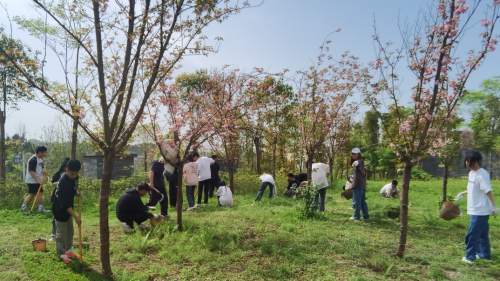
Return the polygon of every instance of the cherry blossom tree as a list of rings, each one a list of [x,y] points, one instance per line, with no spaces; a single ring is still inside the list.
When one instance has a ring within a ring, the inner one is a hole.
[[[77,118],[63,96],[31,78],[23,65],[18,64],[6,49],[0,48],[0,55],[7,57],[19,71],[30,86],[38,90],[46,102],[78,122],[90,139],[98,145],[104,156],[102,180],[100,194],[100,247],[103,272],[106,277],[111,276],[108,212],[111,176],[116,155],[123,151],[143,116],[144,108],[159,93],[163,91],[165,80],[172,77],[172,72],[180,67],[179,61],[187,54],[202,54],[206,55],[215,50],[210,39],[201,33],[204,28],[214,22],[220,22],[250,6],[248,1],[243,2],[241,6],[228,0],[206,0],[202,1],[186,0],[173,1],[169,0],[150,1],[118,0],[112,3],[107,0],[75,1],[69,7],[63,5],[61,11],[56,12],[42,0],[34,0],[35,5],[41,8],[52,22],[57,24],[66,32],[67,36],[73,38],[81,48],[85,64],[84,69],[93,80],[81,109],[93,117],[92,123]],[[78,14],[88,23],[92,26],[92,36],[84,36],[85,32],[82,27],[68,25],[62,20],[67,13]],[[40,67],[40,61],[31,62]],[[215,41],[222,39],[216,36]]]
[[[390,129],[392,124],[382,121],[382,127],[398,157],[404,163],[400,222],[401,220],[399,243],[396,255],[403,258],[405,252],[408,220],[408,198],[410,177],[413,164],[432,149],[440,148],[448,144],[445,124],[453,120],[457,113],[456,107],[465,94],[465,86],[470,76],[483,62],[488,52],[494,51],[498,40],[494,32],[498,20],[500,1],[470,1],[470,7],[465,0],[440,0],[435,7],[428,12],[420,13],[416,24],[400,27],[403,41],[401,48],[394,49],[391,43],[383,44],[375,28],[374,40],[377,58],[370,66],[380,75],[379,81],[373,84],[373,92],[366,95],[366,101],[381,115],[381,109],[386,107],[399,127],[397,133]],[[485,17],[481,21],[479,34],[478,49],[469,51],[466,59],[460,59],[458,49],[459,43],[474,25],[474,17],[482,8]],[[402,89],[397,67],[403,62],[416,77],[416,85],[411,89]],[[409,106],[405,104],[405,92],[410,99]],[[387,106],[380,101],[392,101]]]
[[[298,94],[299,106],[293,112],[299,125],[300,137],[300,145],[307,157],[306,167],[307,166],[308,179],[311,177],[313,157],[323,146],[328,136],[337,124],[341,124],[343,119],[349,118],[355,111],[356,105],[350,98],[358,91],[363,92],[366,88],[369,77],[368,72],[368,68],[363,68],[358,62],[358,58],[345,52],[341,55],[340,60],[334,60],[332,55],[329,54],[330,49],[328,45],[331,41],[327,39],[320,48],[321,50],[316,64],[303,71],[298,71],[296,79]],[[325,62],[332,61],[332,64],[325,66]]]
[[[242,110],[246,105],[247,97],[244,93],[248,90],[247,82],[250,76],[236,69],[230,70],[224,68],[220,70],[213,69],[209,74],[205,71],[198,71],[193,74],[183,74],[177,77],[175,84],[164,84],[160,95],[149,101],[141,120],[145,129],[153,138],[163,156],[172,166],[176,167],[178,172],[177,217],[178,230],[182,232],[182,173],[185,162],[190,153],[201,148],[209,142],[213,144],[218,141],[226,151],[226,156],[231,157],[237,155],[232,146],[236,144],[239,127],[237,122]],[[177,151],[176,161],[170,161],[166,154],[166,150],[164,145],[165,135],[172,139],[167,143]]]

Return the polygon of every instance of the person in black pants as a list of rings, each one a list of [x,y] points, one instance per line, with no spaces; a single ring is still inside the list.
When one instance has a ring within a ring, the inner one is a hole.
[[[200,157],[198,153],[194,152],[192,155],[197,164],[199,177],[198,192],[198,198],[196,207],[201,206],[201,200],[203,195],[204,199],[204,205],[208,205],[208,199],[210,182],[211,178],[211,171],[210,166],[214,164],[214,160],[208,157]]]
[[[214,190],[218,188],[218,185],[220,181],[219,172],[220,168],[218,163],[217,161],[217,157],[216,155],[212,155],[211,157],[214,161],[214,162],[210,167],[211,174],[211,178],[209,184],[209,197],[212,198],[214,194]]]
[[[149,192],[151,192],[151,189],[149,185],[145,183],[140,183],[137,188],[132,188],[128,189],[125,193],[121,195],[116,205],[116,217],[120,220],[123,227],[126,233],[131,232],[133,228],[133,224],[135,221],[140,229],[148,229],[149,227],[141,224],[149,218],[157,218],[152,214],[147,211],[153,208],[147,206],[142,203],[141,197],[145,195]]]
[[[174,171],[168,180],[169,184],[169,193],[170,199],[169,203],[172,208],[176,208],[177,199],[178,181],[178,169],[176,168],[175,167]]]
[[[168,214],[168,196],[166,191],[163,172],[164,172],[164,165],[159,159],[155,159],[152,164],[149,172],[148,183],[151,190],[149,193],[149,199],[145,206],[155,206],[159,201],[161,209],[161,215],[167,218]],[[164,196],[163,200],[160,202],[162,195]],[[161,194],[157,193],[160,192]]]

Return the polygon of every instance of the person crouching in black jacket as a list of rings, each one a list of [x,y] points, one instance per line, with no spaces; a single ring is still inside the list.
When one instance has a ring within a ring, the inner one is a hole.
[[[116,217],[120,220],[123,227],[126,233],[132,232],[133,227],[133,223],[136,222],[139,229],[146,230],[150,228],[142,223],[153,216],[156,220],[158,215],[154,215],[148,212],[148,210],[154,210],[154,207],[148,207],[142,203],[141,197],[147,194],[151,189],[147,183],[139,183],[138,188],[132,188],[128,189],[125,193],[121,195],[116,205]]]

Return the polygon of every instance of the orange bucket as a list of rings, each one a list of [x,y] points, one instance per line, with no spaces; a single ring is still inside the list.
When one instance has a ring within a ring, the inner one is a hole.
[[[237,200],[233,199],[233,204],[234,206],[237,202]]]
[[[452,202],[447,201],[445,202],[444,202],[440,211],[440,217],[448,221],[456,218],[462,216],[462,214],[463,214],[458,205],[457,205]]]
[[[46,244],[47,240],[45,239],[39,238],[39,239],[31,241],[34,251],[46,251]]]
[[[341,197],[346,198],[344,199],[348,200],[352,199],[353,195],[353,191],[352,189],[348,189],[341,193]]]
[[[160,215],[157,219],[151,218],[150,217],[150,222],[153,227],[155,227],[155,226],[163,221],[163,219]]]

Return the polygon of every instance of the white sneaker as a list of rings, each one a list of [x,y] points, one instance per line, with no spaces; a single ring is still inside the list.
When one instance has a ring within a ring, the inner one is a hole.
[[[187,208],[187,212],[188,211],[192,210],[196,208],[196,206],[191,207]]]
[[[356,219],[356,218],[352,216],[353,217],[348,218],[351,220],[359,221],[359,219]]]
[[[124,229],[125,233],[131,233],[132,231],[132,229],[127,223],[123,222],[121,224]]]
[[[30,210],[26,207],[28,206],[23,206],[19,209],[22,211],[28,211]]]
[[[206,202],[205,204],[204,202],[203,206],[207,206]]]
[[[201,204],[196,204],[195,207],[201,207]]]
[[[140,230],[146,230],[146,231],[151,229],[152,228],[148,226],[143,224],[139,224],[138,227]]]
[[[53,235],[51,235],[50,239],[47,241],[51,242],[55,240],[55,236]]]
[[[476,256],[477,261],[478,260],[482,260],[491,262],[493,260],[489,259],[482,258],[477,255]]]
[[[49,210],[47,210],[42,207],[38,207],[38,212],[43,212],[46,213],[51,211]]]
[[[462,260],[464,262],[471,264],[474,262],[469,260],[465,257],[463,257]]]

